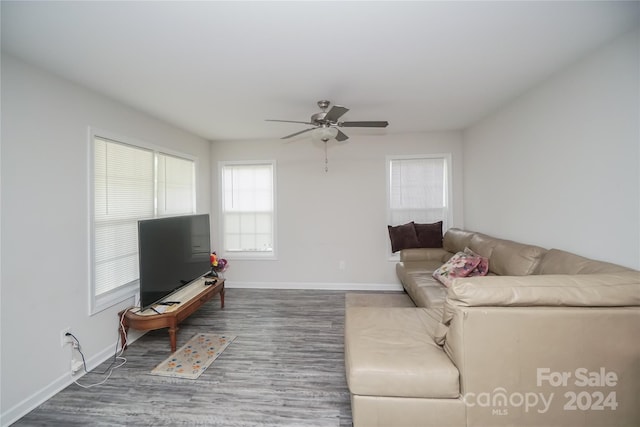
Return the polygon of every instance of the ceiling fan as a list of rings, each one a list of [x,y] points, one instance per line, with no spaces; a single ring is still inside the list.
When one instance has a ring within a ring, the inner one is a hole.
[[[322,111],[312,115],[309,121],[302,121],[280,120],[268,119],[265,121],[307,124],[314,126],[283,137],[280,139],[287,139],[313,130],[320,129],[318,136],[321,141],[326,142],[331,139],[335,139],[340,142],[347,140],[348,136],[337,127],[363,127],[384,128],[388,126],[388,121],[338,121],[349,109],[343,106],[333,105],[327,112],[327,108],[331,105],[329,100],[321,100],[316,103]]]

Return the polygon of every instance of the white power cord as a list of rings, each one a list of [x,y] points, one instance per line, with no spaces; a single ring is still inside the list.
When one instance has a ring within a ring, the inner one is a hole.
[[[127,363],[127,359],[121,356],[126,348],[127,338],[125,334],[121,347],[120,352],[117,352],[119,339],[116,342],[116,351],[112,365],[117,361],[121,362],[118,365],[108,368],[108,375],[101,381],[93,384],[82,384],[75,380],[74,383],[81,387],[86,389],[104,384],[110,377],[115,369],[117,369]],[[82,362],[85,373],[90,373],[87,369],[85,357],[81,350],[80,342],[73,334],[69,333],[67,334],[72,337],[73,341],[72,345],[74,349],[78,351],[82,358]],[[120,319],[120,326],[121,330],[124,330],[124,317],[131,308],[124,310]],[[119,338],[122,335],[118,334]],[[107,373],[106,371],[101,374]]]

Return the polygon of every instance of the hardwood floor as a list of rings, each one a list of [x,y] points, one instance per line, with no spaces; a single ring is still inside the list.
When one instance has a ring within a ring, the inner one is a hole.
[[[165,425],[238,426],[351,426],[350,400],[344,373],[344,348],[343,344],[345,292],[336,291],[232,289],[226,289],[225,308],[220,310],[218,295],[182,324],[178,334],[178,348],[198,332],[237,335],[236,339],[197,380],[179,379],[149,375],[150,370],[170,354],[167,330],[151,331],[131,345],[124,354],[129,362],[116,371],[104,385],[85,390],[73,384],[18,421],[14,426],[142,426]],[[88,373],[79,381],[86,383],[98,381],[100,377]],[[104,364],[95,371],[103,371]]]

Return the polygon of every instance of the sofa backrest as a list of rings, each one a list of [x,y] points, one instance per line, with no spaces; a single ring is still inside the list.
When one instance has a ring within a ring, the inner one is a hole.
[[[452,228],[445,233],[443,240],[443,248],[452,253],[463,251],[467,247],[480,255],[489,259],[489,271],[494,274],[508,276],[520,276],[533,274],[537,269],[546,249],[536,246],[523,244],[508,240],[500,239],[475,232]]]
[[[489,267],[490,271],[498,275],[507,276],[523,276],[533,274],[546,250],[540,247],[532,245],[528,245],[506,240],[500,240],[493,249],[489,263]]]
[[[557,249],[550,249],[543,256],[536,273],[539,274],[584,274],[607,273],[613,273],[627,271],[631,271],[630,269],[614,264],[590,259],[564,251]]]
[[[476,253],[482,256],[490,259],[494,249],[501,240],[479,233],[474,233],[469,243],[469,248]]]
[[[443,248],[447,251],[455,254],[456,253],[464,250],[470,243],[471,239],[475,233],[470,231],[467,231],[456,228],[449,228],[445,233],[443,237]]]
[[[633,306],[640,307],[640,272],[632,270],[613,273],[567,275],[533,275],[517,277],[469,277],[456,279],[449,288],[447,294],[447,304],[451,305],[484,307],[489,306],[505,307],[518,306],[532,307],[541,306],[608,307]]]

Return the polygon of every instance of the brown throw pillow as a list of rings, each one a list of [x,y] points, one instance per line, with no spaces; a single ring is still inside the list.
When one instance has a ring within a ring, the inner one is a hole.
[[[416,233],[420,246],[426,248],[439,248],[443,247],[443,237],[442,230],[443,222],[439,221],[431,224],[421,224],[415,223],[414,225]]]
[[[420,246],[413,221],[409,223],[397,226],[388,226],[389,235],[391,240],[392,252],[396,252],[403,249],[416,248]]]

